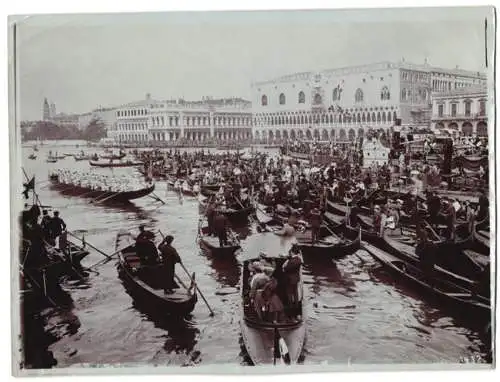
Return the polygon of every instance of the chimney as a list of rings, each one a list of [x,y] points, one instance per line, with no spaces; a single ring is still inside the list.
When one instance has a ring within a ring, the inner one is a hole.
[[[151,100],[151,94],[150,93],[146,93],[146,100],[149,100],[147,101]]]

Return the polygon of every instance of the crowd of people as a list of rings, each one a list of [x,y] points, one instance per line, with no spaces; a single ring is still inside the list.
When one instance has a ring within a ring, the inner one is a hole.
[[[49,178],[57,180],[58,184],[86,188],[93,191],[121,192],[138,190],[149,186],[138,179],[131,177],[126,174],[109,176],[98,172],[86,172],[76,169],[56,169],[49,174]]]
[[[20,222],[22,235],[22,265],[37,267],[45,264],[49,261],[47,248],[57,248],[65,254],[67,250],[66,232],[67,228],[66,224],[59,214],[59,211],[54,211],[51,217],[47,209],[42,211],[38,205],[29,206],[26,204],[21,216]]]

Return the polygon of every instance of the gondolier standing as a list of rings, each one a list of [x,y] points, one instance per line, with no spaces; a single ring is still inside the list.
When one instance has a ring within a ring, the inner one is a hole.
[[[219,239],[219,243],[220,247],[224,247],[223,246],[228,244],[227,237],[227,228],[229,223],[227,217],[222,213],[217,213],[217,214],[214,219],[214,229],[216,234]]]
[[[142,223],[139,227],[140,232],[136,239],[136,244],[135,246],[137,254],[140,259],[142,264],[144,265],[148,263],[153,259],[157,259],[157,254],[156,247],[153,242],[154,236],[152,232],[145,230],[145,227]]]
[[[175,263],[182,263],[180,256],[176,250],[171,244],[174,238],[170,235],[167,235],[158,247],[159,250],[163,259],[164,279],[164,283],[163,287],[166,294],[170,294],[173,293],[173,289],[175,289],[179,287],[174,279],[175,273]]]

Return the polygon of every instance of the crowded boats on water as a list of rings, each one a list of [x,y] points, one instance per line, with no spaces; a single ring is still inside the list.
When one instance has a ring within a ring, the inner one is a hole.
[[[130,199],[146,195],[155,190],[153,180],[182,196],[197,198],[200,212],[196,240],[201,249],[220,259],[234,259],[242,247],[236,228],[250,224],[256,227],[257,234],[274,235],[281,240],[291,239],[288,253],[256,253],[242,263],[241,288],[241,331],[243,342],[254,364],[292,364],[298,362],[305,342],[306,320],[302,282],[302,265],[324,259],[333,266],[336,260],[355,254],[362,248],[394,276],[412,284],[453,311],[472,312],[483,318],[491,314],[490,293],[489,178],[487,142],[477,139],[463,140],[457,143],[446,137],[427,138],[417,150],[410,142],[389,147],[383,138],[365,137],[365,142],[331,142],[288,140],[280,149],[279,154],[256,152],[212,152],[201,149],[189,152],[177,150],[134,150],[129,153],[144,179],[134,178],[129,174],[109,176],[100,173],[61,169],[52,171],[49,176],[51,183],[61,192],[98,199]],[[194,275],[186,270],[187,282],[175,273],[176,266],[183,268],[182,258],[173,246],[174,236],[151,231],[140,225],[138,237],[122,230],[116,235],[115,253],[118,257],[119,274],[135,297],[176,315],[186,315],[194,310],[199,295],[214,314],[199,288]],[[118,155],[108,153],[99,157],[113,161],[127,155],[121,150]]]

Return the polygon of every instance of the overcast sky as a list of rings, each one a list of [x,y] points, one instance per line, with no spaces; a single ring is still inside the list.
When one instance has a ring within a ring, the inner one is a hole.
[[[117,15],[69,15],[24,17],[18,22],[17,37],[18,89],[21,119],[40,119],[43,97],[55,102],[58,111],[79,113],[89,111],[99,105],[110,106],[142,99],[149,91],[153,98],[162,99],[183,97],[192,101],[208,95],[216,97],[238,96],[250,99],[252,82],[301,71],[309,71],[386,61],[399,61],[403,56],[407,62],[423,63],[426,57],[431,65],[485,71],[484,19],[491,20],[492,10],[487,8],[447,8],[433,9],[331,11],[186,13],[156,13]]]

